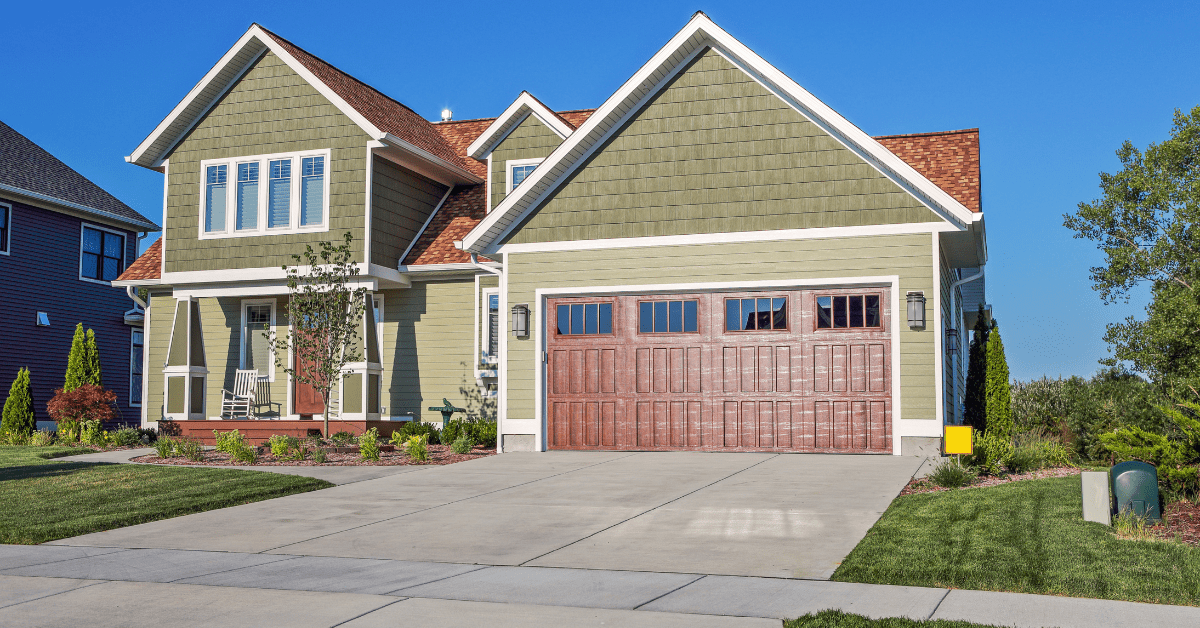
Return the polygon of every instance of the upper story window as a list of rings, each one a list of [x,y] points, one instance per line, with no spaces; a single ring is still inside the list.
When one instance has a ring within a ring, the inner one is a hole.
[[[881,326],[880,309],[880,297],[877,293],[866,295],[826,296],[817,296],[817,328],[868,328]]]
[[[83,279],[108,282],[116,279],[124,269],[124,258],[125,238],[123,234],[95,227],[84,225],[82,229],[81,261],[80,275]]]
[[[11,211],[11,205],[0,204],[0,254],[8,254],[9,250]]]
[[[787,330],[787,297],[769,297],[767,298],[738,298],[726,299],[726,331],[746,331]]]
[[[510,192],[519,186],[536,168],[544,159],[537,158],[535,159],[509,160],[506,162],[507,174],[507,184],[506,191]]]
[[[202,185],[200,239],[328,230],[329,203],[328,150],[281,154],[201,161]]]
[[[696,332],[698,328],[697,314],[699,301],[689,300],[687,301],[665,301],[643,302],[639,303],[639,333],[685,333]]]

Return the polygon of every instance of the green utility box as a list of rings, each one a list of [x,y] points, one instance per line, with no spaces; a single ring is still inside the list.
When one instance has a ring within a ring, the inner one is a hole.
[[[1113,466],[1110,471],[1110,479],[1115,505],[1115,515],[1129,510],[1135,515],[1151,521],[1161,521],[1161,515],[1156,468],[1152,465],[1138,461],[1128,461]]]

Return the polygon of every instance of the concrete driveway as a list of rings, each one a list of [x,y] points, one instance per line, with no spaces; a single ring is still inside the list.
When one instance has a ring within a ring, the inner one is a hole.
[[[388,559],[450,563],[795,578],[828,578],[920,466],[922,459],[912,457],[674,452],[548,452],[502,455],[446,466],[404,468],[408,471],[309,493],[62,540],[57,545],[201,550],[303,556]]]

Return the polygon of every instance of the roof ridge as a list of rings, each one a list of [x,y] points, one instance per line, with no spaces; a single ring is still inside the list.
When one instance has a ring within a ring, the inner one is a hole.
[[[929,136],[948,135],[969,133],[973,132],[978,133],[980,128],[971,128],[954,130],[927,132],[885,135],[871,136],[875,139],[885,139],[907,137],[916,137]]]

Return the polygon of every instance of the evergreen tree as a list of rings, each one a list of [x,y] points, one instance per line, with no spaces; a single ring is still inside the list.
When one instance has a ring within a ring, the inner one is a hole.
[[[977,431],[983,431],[986,427],[986,399],[987,349],[988,337],[991,329],[984,312],[982,305],[980,305],[969,350],[967,375],[965,386],[964,409],[964,424],[971,426]]]
[[[1013,424],[1011,406],[1011,392],[1010,375],[998,326],[994,323],[989,333],[986,349],[986,428],[989,433],[1008,442],[1012,438]]]
[[[100,358],[93,329],[88,329],[86,335],[86,362],[87,369],[85,375],[85,383],[103,387],[102,382]]]
[[[91,382],[87,379],[88,363],[86,337],[82,323],[78,323],[75,332],[70,351],[63,389],[64,392],[70,392],[83,385]]]
[[[0,432],[26,434],[32,433],[36,427],[36,421],[30,385],[30,374],[27,368],[22,368],[11,386],[9,394],[3,406],[2,421],[0,421]]]

